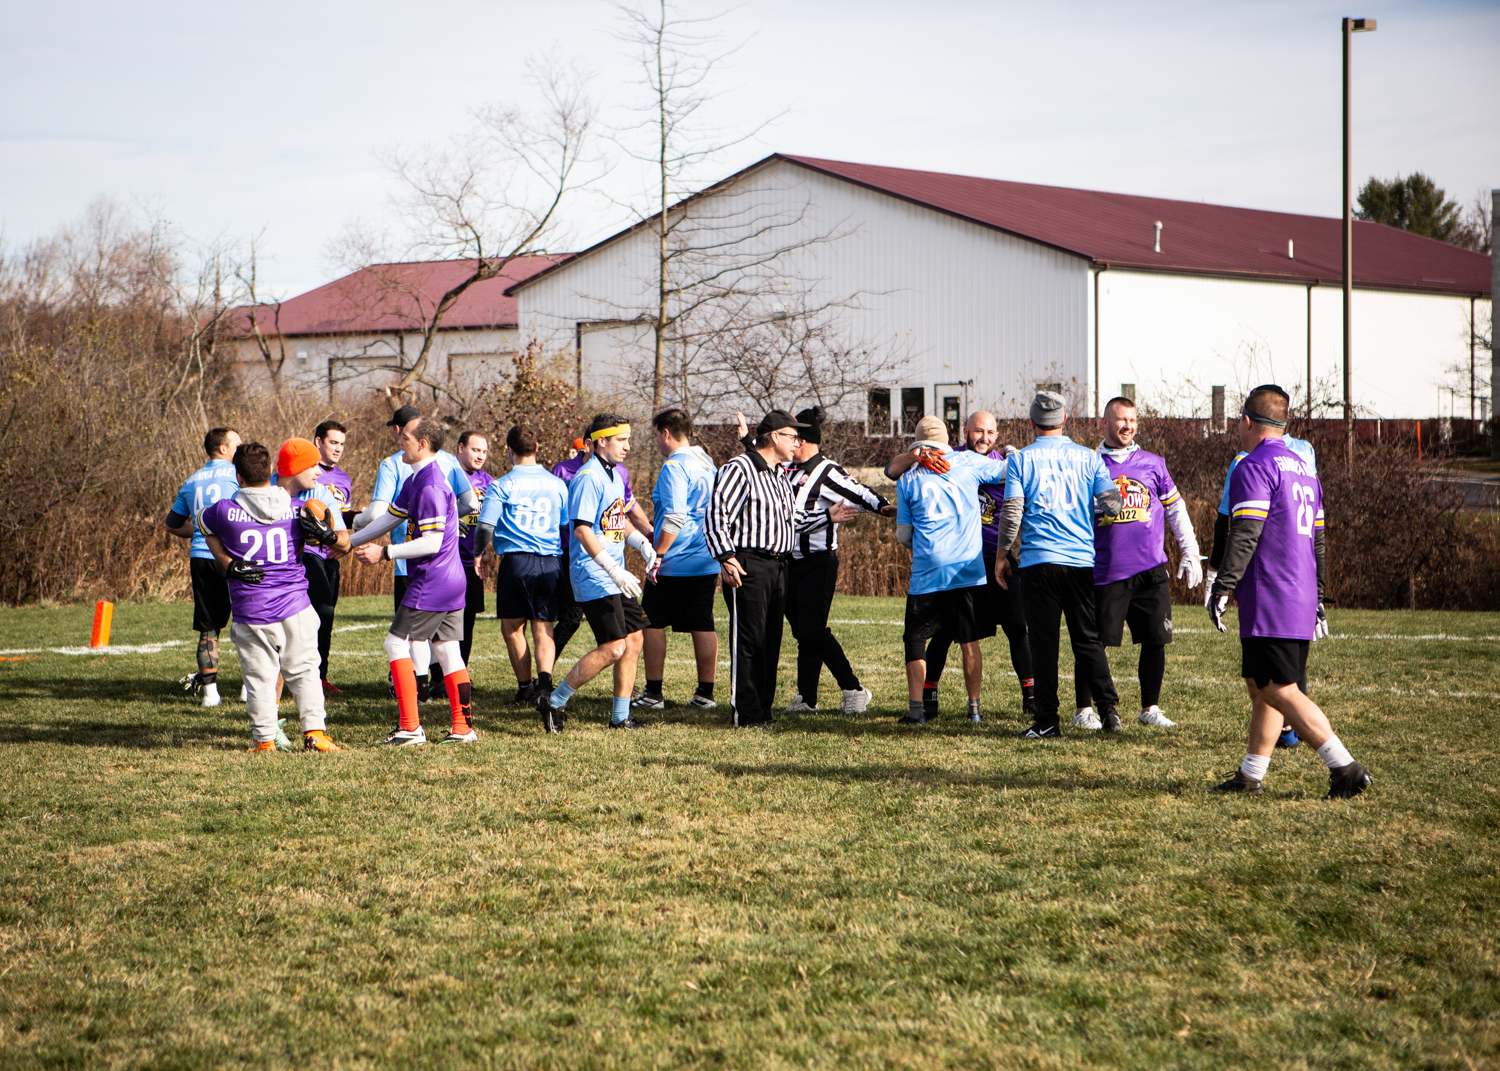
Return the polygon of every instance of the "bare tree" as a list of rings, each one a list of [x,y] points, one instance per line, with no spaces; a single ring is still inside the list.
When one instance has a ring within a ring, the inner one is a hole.
[[[282,375],[287,359],[286,339],[281,330],[280,319],[283,301],[276,299],[263,301],[258,277],[259,255],[259,237],[250,239],[247,255],[234,271],[234,280],[244,291],[246,302],[244,308],[245,326],[259,353],[272,385],[273,397],[280,413],[282,397]]]

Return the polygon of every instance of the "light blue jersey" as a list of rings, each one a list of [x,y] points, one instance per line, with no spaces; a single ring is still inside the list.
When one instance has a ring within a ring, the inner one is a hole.
[[[1075,567],[1093,568],[1095,551],[1094,526],[1094,495],[1115,489],[1102,458],[1095,452],[1063,436],[1042,436],[1010,458],[1004,498],[1025,498],[1021,530],[1020,568],[1046,563]]]
[[[913,538],[910,595],[986,585],[987,581],[984,559],[979,487],[1006,482],[1008,462],[967,451],[944,450],[951,469],[942,475],[919,465],[908,469],[897,482],[897,525],[911,525]]]
[[[403,452],[398,452],[384,459],[379,465],[371,500],[393,503],[411,474],[412,468],[402,460]],[[455,456],[445,451],[439,451],[436,456],[439,464],[448,477],[448,482],[457,497],[473,491],[469,479]],[[400,525],[390,533],[389,540],[393,545],[405,542],[408,537],[408,525]],[[394,564],[394,576],[407,576],[407,559],[395,559]]]
[[[623,567],[625,550],[627,494],[618,466],[607,466],[596,457],[591,457],[569,484],[569,526],[580,521],[589,523],[605,554]],[[575,538],[570,545],[570,575],[576,602],[583,603],[621,593],[619,589],[604,570]]]
[[[170,512],[193,522],[190,557],[214,560],[198,524],[198,518],[203,509],[222,499],[232,497],[239,488],[237,472],[229,460],[215,460],[208,463],[190,476],[183,484],[174,502]]]
[[[1316,455],[1312,444],[1308,441],[1285,435],[1282,441],[1286,447],[1306,461],[1309,476],[1317,477]],[[1230,515],[1230,478],[1241,460],[1248,455],[1242,450],[1233,459],[1226,474],[1221,501],[1217,511],[1226,517]]]
[[[489,485],[477,522],[494,528],[494,546],[496,554],[523,553],[557,557],[564,553],[559,529],[566,521],[569,492],[567,484],[539,465],[518,465]]]
[[[704,522],[715,473],[713,467],[701,450],[685,447],[674,452],[664,463],[653,489],[654,541],[661,537],[663,524],[668,514],[679,514],[686,518],[662,560],[657,574],[663,576],[701,576],[717,574],[721,567],[709,554],[704,531]]]

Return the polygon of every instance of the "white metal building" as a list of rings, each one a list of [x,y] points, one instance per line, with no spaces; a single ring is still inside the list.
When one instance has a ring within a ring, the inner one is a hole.
[[[1086,416],[1121,392],[1172,416],[1211,415],[1216,386],[1233,395],[1261,381],[1280,381],[1302,405],[1310,382],[1315,404],[1342,398],[1341,223],[1334,219],[1000,181],[775,154],[674,208],[710,219],[721,229],[743,220],[744,241],[789,247],[777,268],[814,296],[834,303],[858,295],[843,328],[906,358],[903,372],[870,393],[863,413],[876,435],[888,419],[897,431],[927,411],[954,419],[981,405],[1017,416],[1038,384],[1060,384]],[[1489,319],[1491,258],[1377,224],[1358,222],[1354,229],[1354,396],[1360,415],[1387,418],[1467,416],[1487,403],[1488,352],[1471,352],[1471,317]],[[656,301],[656,234],[648,221],[543,270],[507,290],[519,299],[519,329],[558,348],[579,347],[581,381],[606,392],[650,374],[650,333],[631,321]],[[720,419],[743,403],[728,396],[706,400],[698,415]]]

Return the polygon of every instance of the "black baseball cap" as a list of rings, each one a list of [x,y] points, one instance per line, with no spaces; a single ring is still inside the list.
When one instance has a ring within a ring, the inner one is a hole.
[[[412,406],[402,406],[396,410],[386,426],[393,427],[403,427],[410,422],[423,416],[420,410]]]
[[[773,409],[764,416],[757,427],[757,435],[765,435],[774,431],[786,428],[806,429],[811,425],[804,423],[800,423],[787,411],[779,409]]]

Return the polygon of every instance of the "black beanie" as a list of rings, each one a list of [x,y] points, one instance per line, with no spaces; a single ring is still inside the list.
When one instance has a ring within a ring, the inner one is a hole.
[[[798,422],[809,426],[801,432],[800,436],[806,443],[821,444],[821,426],[825,417],[825,412],[821,406],[815,406],[800,412],[795,416]]]

